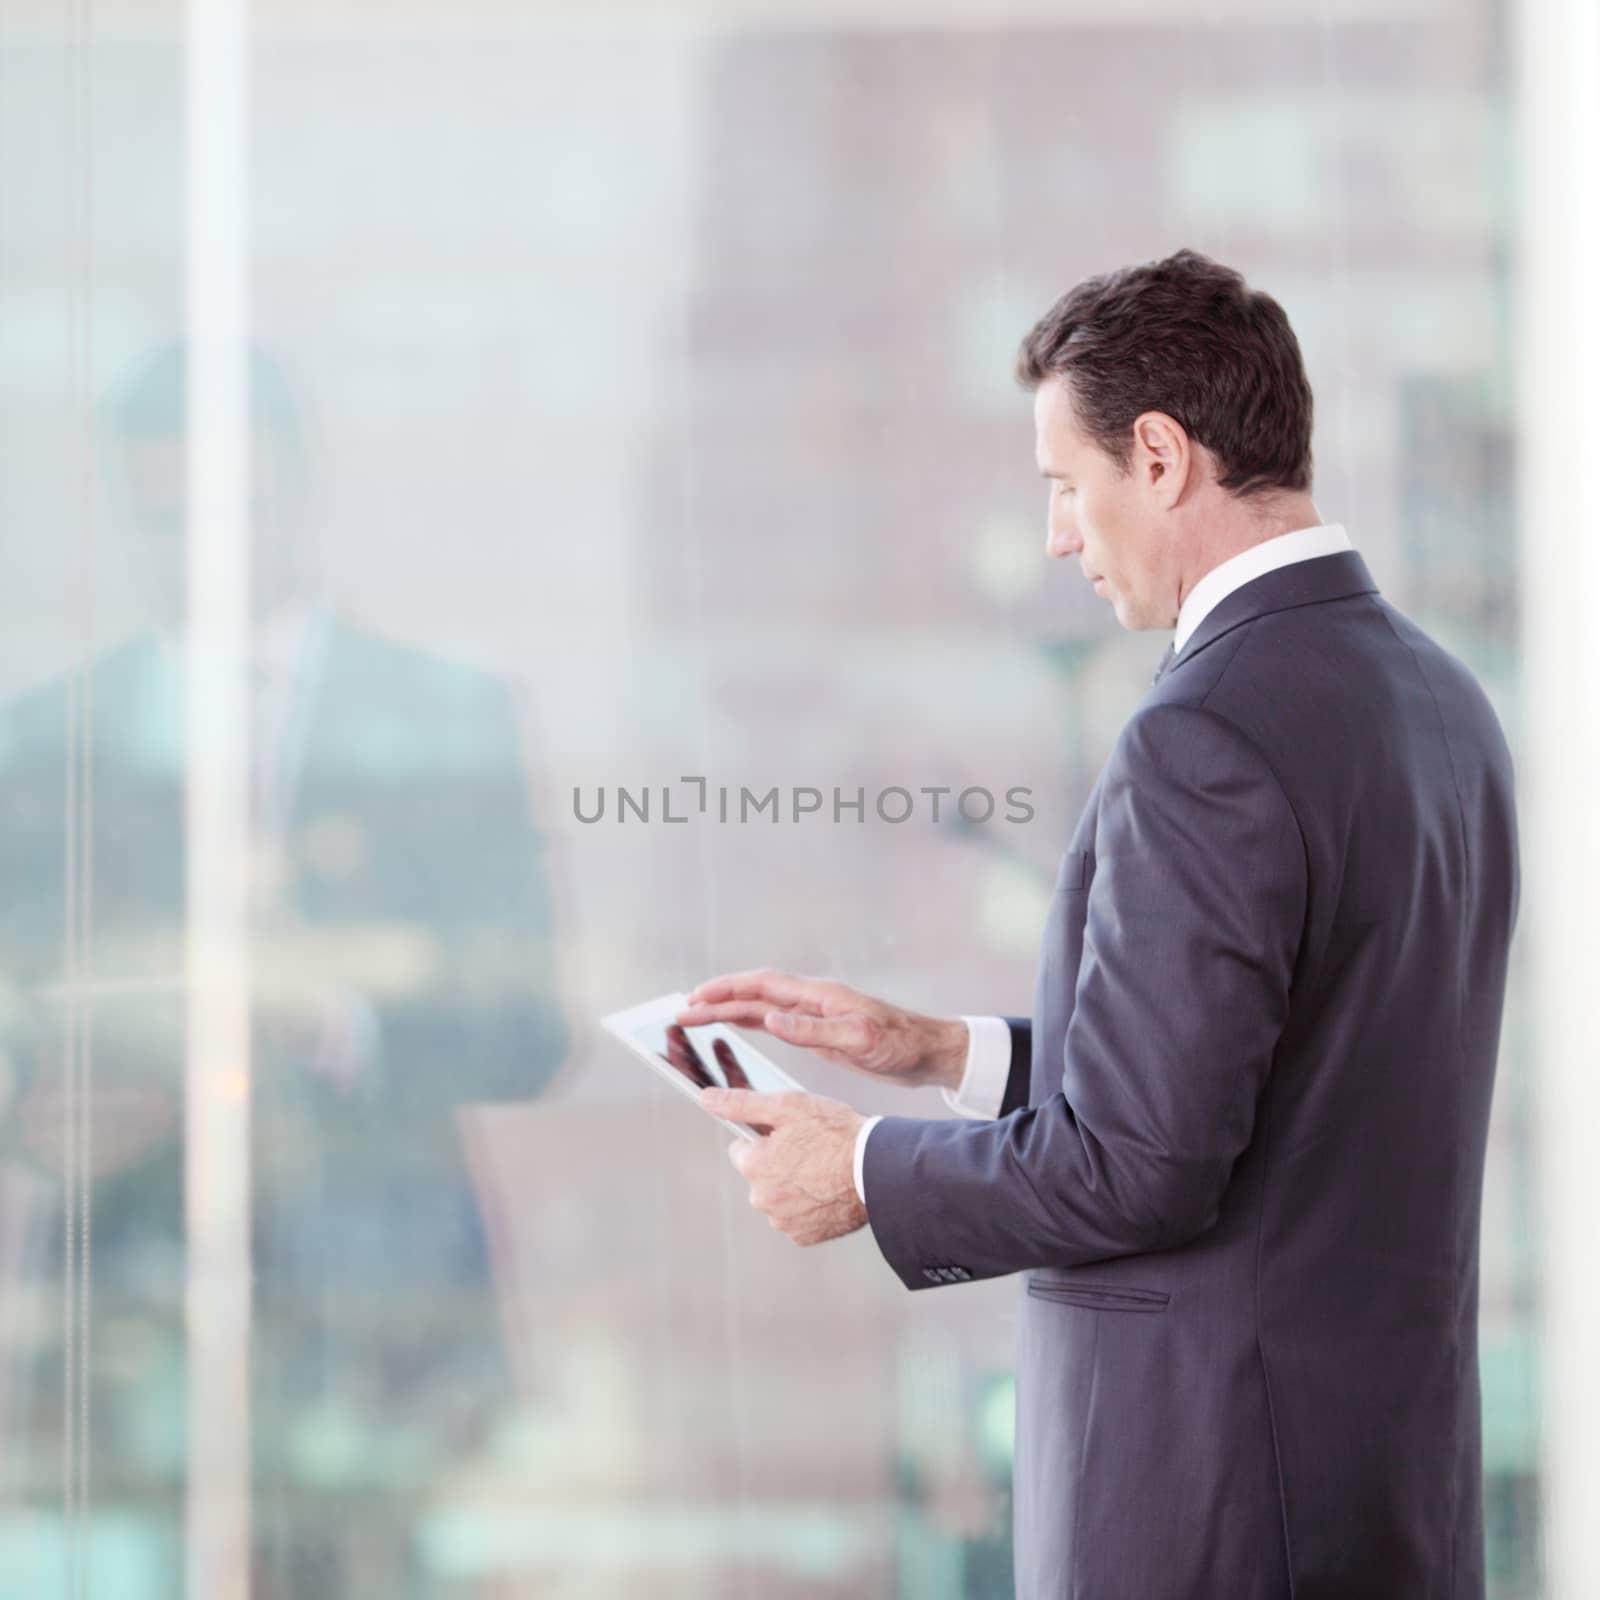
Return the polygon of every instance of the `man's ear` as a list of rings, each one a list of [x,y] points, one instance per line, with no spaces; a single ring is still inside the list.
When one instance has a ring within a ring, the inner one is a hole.
[[[1191,468],[1195,463],[1195,449],[1185,429],[1168,414],[1153,411],[1141,414],[1134,422],[1134,451],[1135,469],[1142,485],[1151,490],[1162,509],[1171,509],[1183,495]]]

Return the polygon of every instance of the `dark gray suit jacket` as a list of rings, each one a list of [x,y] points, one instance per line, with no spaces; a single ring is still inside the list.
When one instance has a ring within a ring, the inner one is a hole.
[[[1013,1067],[997,1121],[884,1119],[866,1142],[863,1179],[871,1225],[884,1256],[910,1289],[1020,1272],[1014,1551],[1021,1600],[1470,1600],[1484,1589],[1476,1314],[1483,1161],[1507,965],[1519,887],[1511,757],[1490,704],[1468,671],[1380,596],[1360,555],[1346,551],[1279,568],[1233,591],[1210,612],[1123,730],[1064,854],[1049,913],[1031,1023],[1013,1020]]]

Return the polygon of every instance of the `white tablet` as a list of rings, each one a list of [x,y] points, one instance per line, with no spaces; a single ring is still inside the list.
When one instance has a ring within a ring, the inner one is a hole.
[[[687,1005],[687,995],[677,992],[601,1018],[602,1024],[636,1055],[683,1094],[697,1102],[701,1087],[733,1087],[773,1093],[803,1090],[802,1086],[723,1022],[689,1028],[678,1026],[674,1019]],[[762,1136],[750,1126],[716,1118],[741,1137],[752,1140]]]

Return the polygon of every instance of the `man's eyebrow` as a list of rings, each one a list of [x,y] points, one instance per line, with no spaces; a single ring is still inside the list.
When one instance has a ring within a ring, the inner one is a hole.
[[[1063,478],[1068,475],[1063,471],[1054,470],[1041,465],[1038,467],[1039,475],[1045,478]]]

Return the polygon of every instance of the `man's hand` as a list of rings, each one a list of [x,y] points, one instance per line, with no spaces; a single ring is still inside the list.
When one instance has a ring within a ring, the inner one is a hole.
[[[726,1120],[771,1127],[772,1133],[755,1141],[735,1140],[728,1151],[735,1167],[750,1184],[750,1204],[767,1215],[770,1224],[804,1247],[854,1232],[867,1222],[867,1213],[856,1192],[853,1173],[855,1140],[865,1118],[843,1102],[802,1092],[762,1093],[740,1089],[709,1088],[701,1091],[700,1102],[707,1111]]]
[[[905,1086],[959,1086],[964,1069],[969,1032],[964,1022],[926,1016],[891,1005],[836,981],[802,977],[769,968],[716,977],[696,987],[688,996],[686,1007],[675,1019],[681,1026],[694,1027],[720,1021],[763,1031],[873,1078]]]

